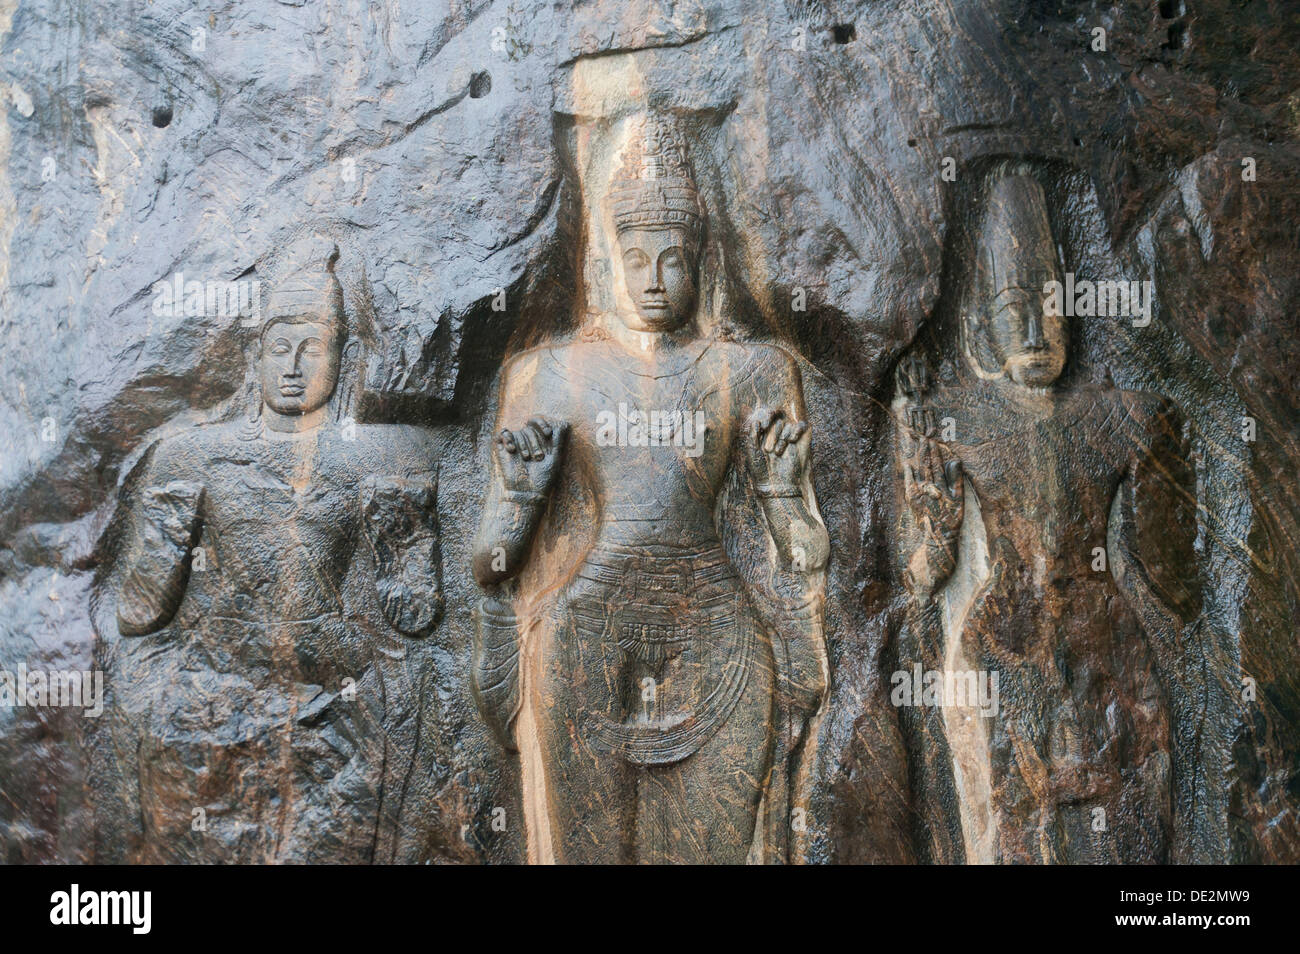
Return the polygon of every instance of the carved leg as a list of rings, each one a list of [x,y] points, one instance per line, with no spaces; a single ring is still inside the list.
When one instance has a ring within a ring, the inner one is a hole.
[[[616,690],[617,674],[608,667],[608,653],[601,636],[582,620],[594,618],[594,607],[583,604],[581,614],[570,611],[577,601],[562,600],[531,639],[536,649],[528,654],[537,682],[526,703],[532,709],[527,720],[521,717],[519,746],[525,780],[526,810],[530,819],[529,854],[531,862],[627,864],[633,861],[636,796],[635,768],[619,757],[595,751],[586,743],[581,727],[594,698],[606,698]],[[535,739],[526,738],[531,726]]]
[[[771,778],[775,737],[774,678],[773,656],[765,638],[752,661],[745,692],[725,725],[695,754],[676,764],[643,770],[638,776],[637,846],[639,863],[745,864],[753,841],[759,805]],[[768,808],[784,813],[784,805]]]

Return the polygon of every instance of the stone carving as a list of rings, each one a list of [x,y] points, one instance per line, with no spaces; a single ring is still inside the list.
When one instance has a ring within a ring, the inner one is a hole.
[[[160,441],[150,449],[124,488],[115,560],[101,588],[122,639],[100,630],[112,694],[103,757],[108,840],[99,852],[105,860],[235,862],[413,859],[418,846],[402,845],[388,784],[413,770],[419,742],[392,734],[416,705],[400,636],[427,636],[442,611],[436,510],[436,452],[430,436],[416,428],[357,424],[350,418],[347,364],[355,365],[333,248],[320,260],[306,261],[270,289],[261,329],[254,401],[243,420],[198,427]],[[369,618],[385,619],[396,632],[388,635],[368,625]],[[368,582],[355,587],[356,569]]]
[[[1196,558],[1205,604],[1191,639],[1171,640],[1178,626],[1143,626],[1170,706],[1175,816],[1193,792],[1199,860],[1257,864],[1300,862],[1300,491],[1300,376],[1294,356],[1300,310],[1300,59],[1295,3],[1144,0],[1102,5],[991,0],[955,4],[678,2],[312,4],[271,0],[79,4],[9,0],[0,5],[0,355],[0,857],[7,863],[74,863],[96,858],[91,829],[110,829],[87,802],[108,784],[84,742],[115,716],[15,699],[22,676],[96,670],[95,649],[136,666],[199,612],[214,562],[189,572],[174,622],[149,635],[121,637],[115,607],[127,516],[140,517],[150,485],[185,527],[185,490],[128,474],[159,436],[174,445],[199,420],[226,421],[243,411],[234,386],[251,362],[233,310],[212,307],[212,290],[276,281],[261,252],[286,248],[285,232],[330,223],[360,368],[351,415],[361,422],[434,426],[446,615],[428,638],[404,638],[384,618],[363,523],[358,523],[344,591],[380,664],[401,648],[428,704],[419,737],[439,742],[434,780],[415,809],[422,768],[384,790],[433,836],[420,860],[498,862],[523,857],[518,760],[492,741],[468,688],[478,587],[469,567],[492,461],[488,446],[504,359],[530,346],[567,341],[577,315],[611,316],[623,282],[603,204],[612,144],[627,116],[655,105],[690,123],[689,160],[710,212],[698,296],[749,340],[778,341],[798,360],[816,447],[816,506],[835,544],[826,575],[825,626],[834,692],[816,719],[814,758],[804,757],[808,830],[802,857],[821,863],[930,860],[911,823],[931,805],[952,806],[910,785],[948,742],[942,709],[932,744],[904,745],[896,728],[922,711],[891,707],[895,661],[908,601],[897,558],[893,372],[914,341],[932,379],[926,394],[976,382],[959,349],[955,244],[989,161],[1034,153],[1063,267],[1086,277],[1151,279],[1156,307],[1150,323],[1074,320],[1060,393],[1102,381],[1167,397],[1186,416],[1196,464]],[[524,572],[496,597],[527,625],[530,599],[578,563],[596,523],[579,484],[560,474]],[[746,581],[766,570],[765,517],[742,466],[719,502],[726,551]],[[955,565],[935,603],[960,609],[982,577],[985,517],[965,476]],[[1136,494],[1135,520],[1167,520],[1160,488]],[[156,283],[209,289],[160,309]],[[389,693],[382,744],[405,757]],[[214,488],[196,464],[185,476],[211,504]],[[1082,439],[1065,448],[1076,471],[1103,480],[1080,460]],[[123,744],[121,768],[137,784],[133,742]],[[509,665],[494,685],[511,711]],[[340,389],[357,366],[345,354]],[[1116,587],[1141,582],[1131,565]],[[349,795],[358,818],[375,810]],[[318,817],[326,838],[340,819]]]
[[[1185,811],[1190,784],[1174,778],[1185,755],[1172,742],[1171,723],[1199,693],[1177,679],[1179,634],[1200,612],[1192,549],[1195,493],[1178,411],[1161,396],[1062,379],[1069,339],[1067,320],[1046,302],[1050,282],[1063,279],[1044,192],[1027,164],[1007,162],[989,171],[972,235],[972,259],[960,291],[960,367],[935,386],[922,356],[905,358],[898,371],[899,458],[904,498],[903,542],[914,644],[928,671],[944,674],[945,685],[987,685],[996,676],[992,700],[948,699],[941,712],[922,717],[931,802],[943,802],[943,786],[952,786],[960,817],[946,819],[961,845],[951,856],[973,862],[1136,862],[1168,858],[1175,811]]]
[[[507,747],[520,750],[524,771],[530,859],[537,862],[732,862],[785,859],[789,808],[785,775],[801,744],[805,723],[822,702],[828,677],[821,621],[821,575],[829,550],[809,481],[810,443],[798,367],[781,349],[701,334],[696,290],[707,219],[678,127],[650,116],[636,126],[606,200],[630,305],[569,343],[534,348],[512,358],[502,375],[491,484],[473,556],[474,575],[487,592],[478,615],[472,684],[484,717]],[[782,636],[777,641],[763,628],[715,525],[715,506],[731,473],[742,474],[760,499],[782,571]],[[520,580],[540,597],[521,601]],[[767,831],[758,826],[761,804],[766,805]]]

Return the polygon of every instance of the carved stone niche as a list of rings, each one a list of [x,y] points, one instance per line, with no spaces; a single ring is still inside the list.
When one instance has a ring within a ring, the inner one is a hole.
[[[584,268],[590,283],[579,298],[594,307],[580,334],[514,354],[502,374],[490,478],[472,568],[486,594],[479,612],[472,679],[482,714],[506,749],[520,752],[530,861],[623,863],[785,861],[799,823],[797,782],[807,726],[823,702],[827,678],[821,611],[828,540],[813,498],[809,433],[798,366],[780,347],[737,341],[722,331],[731,323],[699,289],[711,280],[708,212],[694,173],[685,123],[664,115],[634,113],[587,142],[584,206],[594,215],[588,241],[607,250],[611,269]],[[730,481],[761,504],[765,543],[749,560],[766,563],[770,546],[780,584],[764,592],[741,575],[714,516]],[[766,626],[761,599],[778,618],[777,632]]]
[[[1072,324],[1129,321],[1125,313],[1094,315],[1061,303],[1076,276],[1065,272],[1052,226],[1043,169],[1032,162],[1005,159],[971,172],[978,185],[966,195],[947,276],[945,318],[899,363],[896,401],[900,557],[911,603],[897,662],[909,685],[897,687],[919,780],[918,794],[934,859],[975,863],[1157,862],[1188,859],[1197,826],[1191,769],[1199,759],[1187,727],[1202,717],[1203,684],[1194,634],[1201,607],[1193,548],[1195,492],[1185,428],[1179,410],[1159,394],[1120,390],[1106,379],[1086,381],[1071,352]]]
[[[352,416],[360,351],[335,267],[339,249],[329,240],[305,239],[270,263],[242,409],[157,439],[124,482],[94,597],[100,659],[107,673],[108,703],[94,740],[98,861],[201,862],[418,861],[425,850],[419,780],[434,771],[420,725],[436,725],[418,691],[426,662],[416,648],[442,615],[435,439],[420,428],[356,423]]]

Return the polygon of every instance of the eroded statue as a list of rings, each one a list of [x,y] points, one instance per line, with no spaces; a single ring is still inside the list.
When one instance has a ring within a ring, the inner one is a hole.
[[[355,424],[339,377],[348,341],[343,292],[333,270],[337,248],[299,267],[269,290],[260,337],[256,397],[244,419],[193,428],[152,446],[124,487],[115,559],[104,582],[100,637],[112,695],[102,770],[117,778],[108,786],[113,843],[100,848],[105,860],[231,862],[414,860],[420,847],[402,844],[396,799],[418,760],[419,739],[409,736],[420,702],[406,667],[403,638],[429,634],[442,610],[436,510],[436,452],[430,435],[414,427]]]
[[[473,573],[487,592],[479,613],[473,685],[482,713],[508,748],[522,751],[531,858],[535,862],[730,862],[783,859],[783,849],[759,830],[760,805],[825,695],[827,667],[821,624],[821,577],[829,544],[812,495],[808,431],[798,367],[782,349],[702,334],[697,291],[706,214],[677,128],[651,117],[632,136],[607,197],[629,306],[577,341],[528,350],[510,360],[502,375],[490,489],[474,550]],[[724,547],[716,516],[718,499],[733,471],[758,495],[781,570],[792,583],[784,591],[782,638],[774,640],[760,620]],[[767,809],[779,828],[788,825],[788,803]],[[539,595],[522,606],[516,585]]]
[[[1194,490],[1180,415],[1160,396],[1063,378],[1069,343],[1068,321],[1046,302],[1049,283],[1062,278],[1043,189],[1029,167],[1007,162],[990,172],[982,190],[960,302],[960,353],[955,371],[935,386],[923,357],[906,358],[899,369],[900,467],[905,501],[903,542],[914,627],[926,668],[961,680],[997,677],[994,705],[943,710],[942,726],[960,818],[965,859],[970,862],[1147,862],[1168,858],[1175,801],[1171,768],[1171,698],[1188,688],[1169,684],[1173,666],[1160,666],[1200,607],[1191,548],[1195,535]],[[933,761],[937,745],[921,756]]]

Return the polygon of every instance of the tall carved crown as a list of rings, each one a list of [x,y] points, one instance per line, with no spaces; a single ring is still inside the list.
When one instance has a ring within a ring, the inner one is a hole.
[[[703,211],[698,190],[690,169],[681,132],[674,123],[662,117],[648,116],[638,122],[624,151],[622,166],[612,179],[607,201],[618,233],[635,228],[663,228],[678,226],[685,229],[698,242],[703,226]]]
[[[291,262],[290,272],[273,285],[268,296],[263,331],[274,321],[309,315],[331,326],[336,335],[344,331],[344,298],[342,288],[335,274],[334,267],[339,255],[338,246],[331,244],[323,255],[306,255]]]

